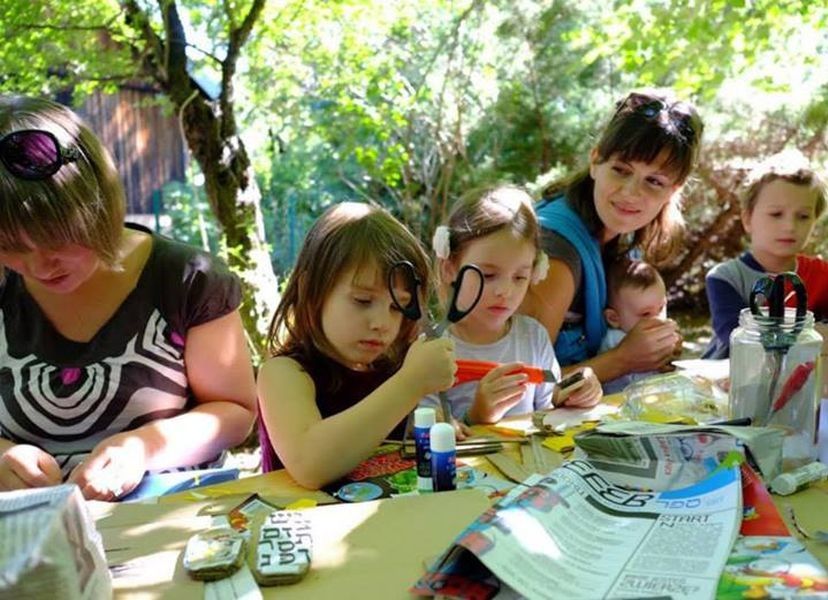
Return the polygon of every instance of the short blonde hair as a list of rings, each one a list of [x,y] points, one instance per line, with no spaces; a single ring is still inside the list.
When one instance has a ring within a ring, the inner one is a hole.
[[[78,160],[63,165],[54,175],[41,180],[32,181],[19,178],[0,165],[0,251],[27,251],[30,242],[38,247],[54,249],[72,243],[92,249],[103,262],[111,266],[117,266],[125,212],[125,192],[112,157],[89,127],[71,109],[47,99],[6,95],[0,97],[0,138],[15,131],[31,129],[52,132],[62,147],[77,149]]]
[[[819,218],[826,208],[826,183],[822,178],[811,166],[808,160],[800,151],[793,149],[788,149],[768,157],[754,167],[746,178],[744,191],[741,197],[741,207],[744,212],[752,214],[759,194],[766,185],[776,180],[783,180],[792,184],[810,187],[816,193],[815,218]]]

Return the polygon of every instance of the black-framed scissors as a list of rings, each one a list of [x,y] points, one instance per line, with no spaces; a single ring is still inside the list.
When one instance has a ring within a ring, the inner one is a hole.
[[[451,289],[449,301],[443,319],[439,321],[432,319],[426,332],[429,339],[440,338],[449,325],[458,322],[467,316],[476,306],[482,294],[484,283],[483,273],[476,265],[468,264],[462,266],[454,280],[450,285]],[[388,289],[394,304],[409,320],[419,320],[423,315],[420,303],[419,291],[422,284],[412,263],[408,261],[399,261],[392,266],[388,274]],[[408,296],[402,296],[401,292]]]
[[[475,264],[463,265],[450,285],[450,296],[443,319],[436,321],[431,317],[425,331],[428,340],[441,337],[450,324],[457,323],[474,310],[482,295],[484,284],[484,277],[482,272]],[[388,273],[388,289],[394,304],[407,319],[418,320],[424,315],[420,305],[419,292],[422,284],[412,263],[408,261],[399,261],[392,266]],[[451,415],[448,398],[445,392],[440,392],[439,396],[444,418],[449,422]],[[407,298],[400,293],[407,294]]]
[[[780,375],[784,369],[785,358],[789,350],[796,342],[798,336],[803,327],[807,309],[807,293],[804,283],[795,272],[784,272],[774,276],[764,276],[756,281],[749,295],[749,305],[751,313],[761,324],[760,341],[770,361],[769,365],[771,374],[768,391],[766,406],[758,412],[760,425],[766,425],[773,413],[774,398]],[[791,326],[786,326],[786,314],[787,286],[788,282],[796,299],[795,317]],[[767,314],[764,313],[757,300],[762,296],[767,304]]]
[[[749,295],[749,305],[752,315],[771,319],[768,331],[761,340],[766,350],[777,350],[786,352],[795,341],[804,324],[803,320],[807,311],[807,292],[804,284],[799,276],[794,272],[785,272],[772,276],[764,276],[756,281]],[[787,290],[789,282],[792,289],[790,293],[795,295],[796,300],[795,319],[792,328],[786,329],[782,327],[786,316],[785,307],[788,295]],[[762,296],[767,304],[767,314],[763,311],[758,300]]]

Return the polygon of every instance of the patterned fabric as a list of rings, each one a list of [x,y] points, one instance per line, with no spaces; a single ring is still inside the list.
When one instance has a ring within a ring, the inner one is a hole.
[[[69,340],[57,332],[27,291],[21,276],[9,270],[0,285],[0,438],[36,445],[56,458],[65,476],[101,441],[114,434],[136,428],[153,420],[175,416],[187,411],[196,403],[186,377],[184,354],[188,329],[235,311],[241,300],[238,280],[219,260],[196,249],[154,234],[153,248],[134,290],[87,344]]]

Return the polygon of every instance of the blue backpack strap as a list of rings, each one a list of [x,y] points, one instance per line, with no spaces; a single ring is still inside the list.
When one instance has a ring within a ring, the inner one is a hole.
[[[541,226],[558,234],[574,246],[578,253],[582,264],[582,285],[585,308],[583,329],[579,333],[576,328],[562,329],[558,337],[561,342],[560,352],[557,339],[555,345],[556,354],[561,365],[572,364],[595,355],[606,332],[607,326],[603,312],[606,307],[607,297],[605,274],[599,241],[588,230],[580,217],[570,206],[567,200],[561,196],[554,199],[541,201],[535,208]],[[571,345],[583,336],[586,348]]]

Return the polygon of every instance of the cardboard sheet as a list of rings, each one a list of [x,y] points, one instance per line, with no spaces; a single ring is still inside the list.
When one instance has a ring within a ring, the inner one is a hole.
[[[460,532],[490,505],[486,496],[477,489],[397,498],[362,503],[322,506],[309,510],[313,525],[314,553],[311,571],[304,580],[294,585],[262,589],[264,596],[282,599],[352,597],[356,594],[366,597],[408,598],[407,588],[424,572],[424,563],[440,554]],[[107,505],[92,502],[110,566],[117,565],[113,572],[114,598],[203,598],[203,584],[190,580],[181,566],[181,553],[190,535],[209,526],[213,509],[208,503]]]

